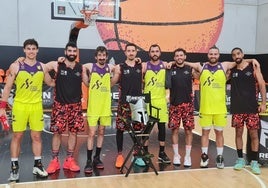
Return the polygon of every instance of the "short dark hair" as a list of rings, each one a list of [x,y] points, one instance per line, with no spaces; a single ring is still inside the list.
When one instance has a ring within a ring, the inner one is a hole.
[[[173,54],[174,52],[174,57],[175,55],[175,53],[178,52],[183,52],[185,56],[186,54],[186,50],[182,48],[176,48],[178,49],[174,50]]]
[[[102,46],[98,46],[96,49],[95,54],[95,58],[99,52],[105,52],[106,54],[106,56],[108,56],[108,52],[106,48],[107,47]]]
[[[219,48],[215,45],[213,45],[213,46],[209,48],[209,50],[214,49],[218,50],[219,52]]]
[[[152,44],[149,49],[149,53],[151,50],[151,48],[158,47],[161,53],[161,49],[160,46],[157,44]]]
[[[38,48],[37,49],[39,48],[38,42],[34,39],[29,39],[25,40],[23,44],[23,48],[24,48],[28,45],[34,45]]]
[[[127,45],[126,43],[125,50],[127,49],[127,47],[132,46],[137,50],[137,45],[133,43],[128,43]]]
[[[242,53],[243,53],[242,49],[238,47],[236,47],[232,49],[231,53],[233,53],[233,51],[238,50]]]
[[[70,47],[77,48],[77,47],[76,43],[72,42],[68,42],[65,47],[65,49],[66,51],[68,47]]]

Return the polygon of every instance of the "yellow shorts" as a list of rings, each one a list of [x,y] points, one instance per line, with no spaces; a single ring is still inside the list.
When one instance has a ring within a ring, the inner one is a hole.
[[[38,103],[30,104],[26,104],[15,101],[12,108],[12,128],[14,132],[18,132],[25,131],[27,127],[28,123],[29,123],[30,130],[37,131],[42,131],[44,127],[43,110],[42,102]]]
[[[160,121],[159,122],[167,123],[168,121],[168,116],[167,103],[165,98],[163,99],[157,99],[151,100],[152,106],[159,108],[160,108],[159,113],[159,117]],[[152,109],[152,114],[150,114],[154,117],[157,117],[157,110],[153,108]],[[148,113],[150,112],[148,108]]]
[[[97,126],[98,124],[104,126],[110,126],[111,124],[111,116],[89,116],[87,117],[88,125],[91,126]]]
[[[227,115],[225,114],[200,114],[199,117],[199,123],[201,127],[206,129],[207,127],[208,129],[211,128],[213,125],[214,129],[215,127],[224,128],[227,124]]]

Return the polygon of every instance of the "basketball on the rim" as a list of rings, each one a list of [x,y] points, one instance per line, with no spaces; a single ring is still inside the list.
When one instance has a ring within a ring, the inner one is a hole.
[[[113,23],[105,22],[97,22],[97,27],[101,37],[107,48],[111,50],[123,50],[126,43],[131,42],[135,43],[141,50],[148,50],[151,44],[159,44],[162,51],[172,51],[179,47],[184,48],[189,52],[207,52],[209,48],[215,44],[218,39],[222,27],[223,19],[224,0],[140,0],[126,0],[120,2],[121,12],[121,20]],[[111,10],[100,9],[100,11],[107,11],[107,14],[110,14]],[[104,0],[104,2],[108,3],[112,0]]]

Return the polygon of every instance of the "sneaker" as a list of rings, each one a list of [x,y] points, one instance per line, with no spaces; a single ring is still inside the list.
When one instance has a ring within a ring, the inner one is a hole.
[[[87,160],[86,166],[84,168],[84,173],[89,174],[91,174],[93,172],[92,161],[91,160]]]
[[[101,162],[100,157],[95,157],[93,160],[93,165],[98,169],[104,169],[104,165],[102,161]]]
[[[216,167],[219,169],[223,169],[224,167],[224,159],[222,155],[218,155],[216,159]]]
[[[191,157],[189,156],[185,156],[184,159],[184,167],[188,168],[191,167],[192,163],[191,162]]]
[[[13,162],[12,161],[11,171],[10,172],[10,176],[8,180],[11,181],[18,181],[19,179],[19,165],[17,165]]]
[[[40,160],[38,163],[34,165],[33,170],[33,174],[38,176],[41,177],[47,177],[48,175],[47,171],[45,170]]]
[[[124,162],[124,158],[122,154],[118,154],[120,155],[117,155],[115,166],[117,168],[121,168]]]
[[[246,164],[245,160],[242,158],[238,158],[236,161],[235,165],[234,166],[234,170],[240,170],[244,168]]]
[[[209,159],[207,154],[205,153],[204,152],[201,156],[201,160],[200,165],[201,168],[208,168]]]
[[[262,174],[261,173],[261,170],[260,170],[258,162],[254,160],[252,160],[250,165],[252,173],[258,175]]]
[[[169,158],[166,154],[165,152],[160,152],[158,158],[158,160],[162,162],[163,163],[170,164],[171,162]]]
[[[59,170],[60,170],[60,164],[58,158],[56,157],[57,158],[52,159],[49,164],[47,170],[46,170],[48,174],[52,174]]]
[[[138,156],[135,162],[136,165],[142,167],[146,166],[146,165],[143,159],[139,157]]]
[[[63,165],[63,169],[68,170],[75,172],[79,172],[80,170],[80,168],[73,157],[67,157],[64,162]]]
[[[181,160],[180,162],[181,156],[179,155],[174,155],[173,160],[173,165],[180,166],[181,162]]]

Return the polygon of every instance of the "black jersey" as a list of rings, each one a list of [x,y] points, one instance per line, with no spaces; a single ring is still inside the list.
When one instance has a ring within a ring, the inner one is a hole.
[[[125,63],[121,63],[120,66],[121,74],[119,82],[119,99],[121,103],[125,103],[126,96],[141,96],[142,94],[142,65],[140,64],[135,64],[135,66],[134,67],[130,66]]]
[[[258,112],[257,93],[256,84],[256,80],[254,74],[253,65],[251,64],[244,69],[242,70],[237,69],[236,67],[231,70],[231,114],[250,113],[256,113]]]
[[[192,77],[192,68],[186,65],[182,66],[184,67],[173,66],[168,72],[169,76],[168,76],[170,80],[167,82],[171,82],[167,85],[170,85],[170,104],[173,105],[178,105],[184,103],[192,102],[193,101],[192,82],[193,78]]]
[[[56,74],[55,98],[56,101],[62,104],[71,104],[81,102],[82,94],[81,84],[82,80],[82,65],[78,63],[77,62],[72,70],[72,68],[66,67],[66,63],[58,63],[58,70]]]

